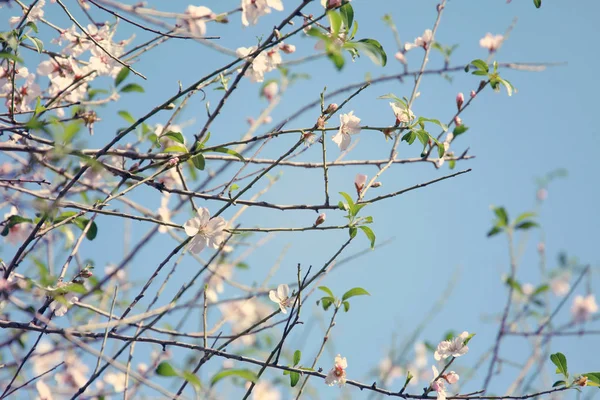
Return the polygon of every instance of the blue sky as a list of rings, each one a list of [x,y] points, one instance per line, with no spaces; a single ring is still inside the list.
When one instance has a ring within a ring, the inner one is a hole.
[[[365,215],[372,215],[378,243],[391,239],[391,243],[344,265],[327,276],[323,283],[339,294],[352,287],[362,286],[373,295],[354,299],[349,313],[340,315],[330,338],[330,345],[318,365],[327,370],[338,352],[349,359],[348,378],[371,383],[374,377],[367,375],[386,354],[394,334],[399,339],[411,334],[456,272],[460,276],[442,310],[419,337],[436,344],[448,330],[477,332],[469,353],[455,362],[458,372],[469,370],[492,343],[497,331],[496,319],[505,302],[506,290],[500,276],[508,271],[508,252],[505,237],[486,238],[492,219],[491,205],[504,205],[512,217],[535,208],[536,178],[558,168],[566,168],[568,177],[552,182],[539,216],[541,230],[531,231],[517,277],[519,281],[540,284],[536,243],[545,236],[549,269],[556,267],[556,255],[563,250],[584,264],[599,265],[596,230],[600,224],[597,208],[598,186],[593,183],[598,169],[595,161],[599,144],[596,99],[600,84],[593,69],[600,61],[594,46],[599,34],[595,19],[600,9],[598,2],[545,2],[539,11],[527,0],[472,2],[453,1],[446,6],[436,40],[446,45],[459,44],[450,65],[463,65],[474,59],[488,57],[478,42],[487,32],[503,34],[516,16],[518,21],[496,58],[500,62],[565,62],[541,72],[503,70],[501,74],[519,90],[512,97],[486,89],[461,117],[470,130],[452,145],[459,155],[466,148],[477,158],[459,163],[455,169],[473,168],[470,173],[364,208]],[[295,67],[291,71],[311,74],[311,79],[294,84],[271,116],[276,123],[308,102],[317,99],[324,85],[330,91],[363,80],[366,73],[374,77],[402,72],[402,66],[392,57],[396,50],[392,34],[380,19],[386,13],[391,14],[403,41],[411,41],[433,25],[436,1],[352,1],[359,24],[358,38],[377,38],[388,52],[388,66],[379,68],[364,57],[348,63],[339,74],[326,58]],[[119,103],[104,108],[89,146],[100,146],[123,124],[115,112],[124,108],[137,117],[175,93],[180,80],[184,87],[232,59],[192,41],[171,41],[144,55],[135,66],[149,81],[128,78],[144,86],[146,94],[124,94]],[[251,269],[238,275],[246,285],[261,281],[285,248],[286,252],[271,284],[295,280],[296,265],[320,267],[346,239],[346,231],[280,234],[248,259]],[[452,76],[452,82],[435,75],[424,77],[413,111],[418,115],[447,121],[455,114],[455,94],[478,88],[478,78],[460,71]],[[246,130],[246,117],[256,117],[268,104],[257,96],[261,85],[244,80],[211,127],[211,144],[237,139]],[[281,203],[322,203],[322,171],[279,168],[282,177],[263,200]],[[347,106],[368,125],[386,125],[395,122],[387,101],[376,98],[389,92],[410,97],[412,79],[370,86]],[[285,14],[276,12],[262,19],[258,27],[242,28],[236,13],[228,25],[209,25],[207,33],[221,36],[217,43],[230,48],[251,45]],[[397,190],[450,173],[447,164],[439,171],[427,164],[394,166],[381,177],[383,188],[370,190],[371,195]],[[97,241],[83,244],[82,253],[99,265],[119,261],[123,250],[113,237],[122,232],[122,222],[99,217],[100,234]],[[263,209],[247,212],[241,222],[247,226],[306,226],[313,222],[317,214],[309,211],[283,212]],[[596,342],[589,337],[554,341],[550,350],[565,353],[574,372],[599,369],[588,349]],[[176,244],[163,235],[136,257],[128,271],[133,280],[144,281],[156,265]],[[300,325],[288,341],[290,351],[307,336],[304,358],[312,360],[321,339],[327,315],[313,306],[314,297],[309,303],[322,323]],[[345,159],[386,158],[392,143],[371,132],[362,132],[359,144]],[[353,192],[353,179],[357,173],[376,174],[376,167],[333,167],[330,174],[332,199],[338,201],[338,191]],[[183,130],[189,142],[206,120],[205,105],[197,96],[181,116],[178,122],[195,124]],[[501,349],[504,358],[523,363],[529,352],[525,339],[505,340]],[[186,256],[168,289],[174,293],[199,266]],[[314,53],[314,39],[299,36],[289,41],[299,49],[286,60]],[[288,137],[268,146],[260,157],[277,157],[297,139]],[[490,390],[500,394],[518,371],[507,366]],[[154,210],[159,207],[159,196],[145,189],[133,197]],[[317,107],[286,127],[311,127],[319,113]],[[202,3],[219,13],[238,6],[238,1],[209,1]],[[69,26],[61,10],[49,3],[46,14],[60,26]],[[314,381],[321,399],[336,398],[341,392]],[[342,257],[364,250],[368,245],[366,238],[357,238]],[[402,158],[419,156],[420,148],[401,143],[399,153]],[[407,54],[411,70],[418,68],[423,52],[419,48]],[[156,8],[181,12],[187,4],[154,2]],[[479,390],[486,366],[462,391]],[[302,155],[301,160],[319,160],[320,152],[316,146]],[[444,63],[439,53],[431,53],[429,68],[440,68]],[[367,394],[348,387],[342,392],[350,398],[367,398]],[[328,212],[327,223],[342,224],[342,213]],[[206,91],[213,109],[223,92]],[[150,227],[136,222],[131,231],[138,237]],[[133,30],[122,23],[118,38],[127,38]],[[556,320],[567,322],[570,300]],[[328,137],[330,158],[340,154]],[[169,117],[164,113],[150,122],[164,124]],[[187,328],[197,329],[199,320],[193,320]],[[284,1],[287,11],[297,3]],[[317,3],[311,6],[314,14],[320,11]],[[584,284],[575,293],[586,293]],[[136,40],[149,37],[140,32]],[[232,288],[224,294],[237,295]],[[218,206],[208,204],[213,213]],[[277,78],[276,71],[266,78]],[[343,97],[330,100],[340,103]]]

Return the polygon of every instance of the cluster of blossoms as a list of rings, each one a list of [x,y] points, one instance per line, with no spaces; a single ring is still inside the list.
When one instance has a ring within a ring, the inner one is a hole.
[[[263,82],[265,73],[267,73],[277,68],[277,66],[281,64],[282,60],[281,55],[279,52],[279,48],[273,48],[262,52],[255,56],[250,66],[246,69],[245,74],[252,82]],[[236,55],[241,58],[245,58],[249,56],[257,50],[258,46],[253,46],[251,47],[241,47],[236,50]]]
[[[593,294],[590,294],[584,297],[580,295],[576,296],[571,307],[571,311],[573,318],[576,323],[581,323],[586,321],[590,319],[592,314],[597,313],[599,309]]]

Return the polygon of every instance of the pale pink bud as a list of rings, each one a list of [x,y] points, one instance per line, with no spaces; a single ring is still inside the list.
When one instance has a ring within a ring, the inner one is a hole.
[[[330,114],[334,112],[338,109],[338,104],[334,103],[332,103],[328,105],[324,112],[327,114]]]
[[[172,157],[174,158],[170,158],[167,163],[170,166],[174,166],[178,164],[179,162],[179,158],[177,157]]]
[[[271,82],[269,83],[263,87],[262,94],[270,103],[273,99],[278,93],[279,88],[277,83],[275,82]]]
[[[255,119],[252,117],[247,117],[246,120],[249,125],[253,125],[255,123]]]
[[[296,51],[296,47],[295,45],[285,44],[282,43],[280,46],[280,50],[285,53],[287,54],[291,54],[295,52]]]
[[[444,377],[449,384],[454,384],[458,382],[459,380],[459,375],[454,372],[455,371],[450,371],[449,373],[444,376]]]
[[[400,52],[398,52],[395,54],[395,58],[400,62],[403,64],[407,64],[407,62],[404,53]]]
[[[537,191],[537,199],[540,201],[544,201],[547,197],[548,194],[546,189],[542,188]]]
[[[323,129],[325,126],[325,122],[326,122],[324,117],[322,116],[320,116],[317,121],[317,128],[319,129]]]
[[[366,183],[368,176],[364,174],[357,174],[355,178],[355,182],[354,182],[358,195],[362,191]]]
[[[263,118],[261,122],[264,124],[268,124],[272,122],[272,118],[271,116],[267,116]]]
[[[314,224],[315,227],[324,223],[326,218],[326,214],[324,213],[320,213]]]
[[[462,125],[462,120],[459,116],[455,116],[454,120],[455,124],[457,127]]]
[[[443,391],[444,391],[444,386],[443,382],[438,379],[438,380],[435,381],[431,383],[431,387],[433,391],[439,392],[440,390]]]
[[[459,111],[460,111],[464,102],[464,96],[462,92],[460,92],[456,97],[456,104]]]
[[[470,95],[471,98],[475,98],[477,94],[474,90],[471,90]]]
[[[537,246],[537,251],[540,253],[544,253],[545,251],[545,243],[543,242],[539,242]]]
[[[88,278],[92,276],[94,276],[93,275],[92,271],[86,268],[87,269],[83,269],[79,274],[80,276],[84,278]]]
[[[326,7],[328,9],[332,9],[338,7],[342,5],[342,0],[327,0]]]

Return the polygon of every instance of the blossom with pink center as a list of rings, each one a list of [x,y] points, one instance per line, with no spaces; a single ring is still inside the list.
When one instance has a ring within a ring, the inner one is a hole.
[[[346,357],[342,358],[339,353],[335,358],[334,362],[334,366],[332,368],[328,373],[325,379],[325,383],[330,386],[337,384],[341,387],[346,383],[346,374],[347,362]]]
[[[479,42],[480,46],[487,49],[491,53],[496,51],[501,45],[504,39],[503,35],[497,34],[499,35],[492,35],[491,33],[487,33]]]
[[[341,151],[345,151],[348,147],[351,141],[351,135],[360,133],[361,129],[360,122],[360,118],[356,117],[353,111],[349,112],[350,113],[340,115],[340,126],[337,134],[332,137],[333,142],[336,143]]]
[[[396,118],[396,124],[398,125],[401,123],[410,123],[415,117],[414,113],[403,103],[399,102],[389,102],[390,105]]]
[[[576,323],[581,323],[586,321],[590,319],[592,314],[598,313],[598,306],[596,302],[595,297],[592,293],[584,297],[580,295],[576,296],[571,307],[571,311],[573,318]]]
[[[454,357],[458,357],[463,355],[467,353],[469,349],[467,345],[463,344],[469,335],[468,332],[465,331],[457,337],[451,340],[442,341],[438,344],[437,349],[434,354],[434,358],[438,361],[442,359],[445,359],[451,356]]]
[[[287,308],[292,306],[293,299],[289,297],[289,286],[286,284],[280,284],[276,290],[269,290],[269,296],[270,300],[279,305],[280,309],[282,313],[287,314]]]
[[[413,43],[406,43],[405,46],[405,51],[408,51],[412,49],[417,47],[421,47],[425,49],[427,49],[432,42],[433,38],[433,33],[431,29],[426,29],[422,36],[417,37]]]
[[[223,241],[225,234],[224,230],[227,224],[225,220],[222,217],[210,218],[210,214],[207,208],[198,208],[197,212],[197,216],[187,221],[184,226],[186,234],[192,238],[189,243],[189,248],[192,253],[196,254],[200,252],[206,247],[218,248]]]

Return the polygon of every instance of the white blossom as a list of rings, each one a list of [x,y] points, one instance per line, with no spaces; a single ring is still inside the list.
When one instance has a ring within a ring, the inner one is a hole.
[[[414,119],[415,117],[414,113],[405,105],[401,103],[397,102],[389,102],[390,105],[396,118],[396,124],[404,123],[408,123]]]
[[[242,0],[242,23],[244,26],[255,25],[260,17],[270,13],[272,8],[278,11],[283,11],[283,5],[281,0]]]
[[[502,43],[504,39],[503,35],[497,34],[499,35],[492,35],[491,33],[487,33],[479,42],[480,46],[488,49],[490,53],[495,51],[499,48]]]
[[[206,20],[214,19],[216,16],[209,7],[201,6],[197,6],[189,5],[185,11],[185,17],[178,18],[176,22],[179,26],[183,27],[193,36],[199,37],[206,35]]]
[[[291,307],[293,299],[289,297],[289,286],[286,284],[280,284],[276,290],[270,290],[269,295],[270,300],[278,304],[282,313],[287,314],[287,307]]]
[[[350,113],[340,115],[340,126],[337,134],[332,137],[333,142],[337,144],[341,151],[345,151],[348,147],[351,141],[351,135],[360,133],[361,129],[360,122],[361,120],[353,114],[353,111],[349,112]]]
[[[53,311],[55,316],[58,317],[64,316],[68,310],[69,306],[80,300],[74,293],[67,293],[62,296],[57,297],[50,303],[49,308]]]
[[[186,234],[192,238],[189,244],[189,248],[192,253],[196,254],[200,252],[206,247],[218,248],[224,238],[225,234],[224,230],[226,226],[226,222],[222,217],[210,218],[210,214],[207,208],[199,208],[197,211],[197,216],[187,221],[184,226]]]
[[[124,392],[125,388],[126,374],[121,372],[113,373],[111,372],[104,375],[104,381],[112,386],[113,386],[115,392],[120,393]]]
[[[551,291],[553,292],[553,294],[559,297],[563,297],[569,292],[570,288],[570,274],[567,272],[558,275],[553,278],[549,283]]]
[[[437,349],[434,354],[434,358],[438,361],[442,359],[445,359],[451,356],[454,357],[458,357],[463,355],[467,353],[469,349],[464,343],[468,336],[470,335],[465,331],[455,338],[451,340],[442,341],[438,344]]]
[[[252,400],[280,400],[281,396],[280,392],[269,383],[263,380],[261,380],[256,384],[252,393]]]
[[[341,387],[346,383],[346,373],[345,369],[347,368],[347,362],[346,357],[342,358],[339,353],[335,358],[334,362],[334,366],[332,368],[328,373],[325,379],[325,383],[330,386],[337,384]]]
[[[53,400],[52,393],[50,388],[43,380],[39,379],[36,382],[35,386],[38,393],[38,400]]]
[[[412,49],[417,47],[421,47],[425,49],[427,49],[431,43],[433,39],[433,34],[431,29],[427,29],[423,34],[423,35],[416,38],[414,42],[415,43],[405,43],[405,51],[408,51]]]
[[[438,377],[439,373],[436,367],[432,365],[433,377],[433,378],[431,382],[431,387],[433,391],[437,392],[437,400],[444,400],[446,399],[446,395],[445,380],[441,377],[437,379],[436,378]]]
[[[592,293],[584,297],[580,295],[576,296],[574,300],[571,308],[571,312],[573,316],[574,322],[580,323],[590,319],[591,315],[598,312],[598,306],[596,302],[595,297]]]
[[[264,86],[262,92],[263,96],[270,102],[277,96],[279,89],[278,83],[273,81]]]

